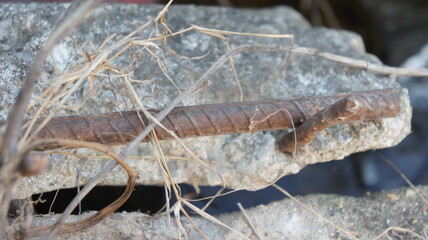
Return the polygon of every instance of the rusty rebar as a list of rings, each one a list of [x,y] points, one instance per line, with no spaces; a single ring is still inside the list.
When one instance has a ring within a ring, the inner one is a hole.
[[[279,147],[282,152],[293,152],[296,148],[311,142],[319,132],[326,128],[333,126],[340,123],[350,122],[373,119],[377,118],[390,117],[391,112],[386,112],[381,110],[386,110],[390,103],[390,100],[384,98],[379,95],[375,95],[368,97],[365,95],[352,95],[343,98],[333,104],[328,106],[307,120],[293,132],[286,134],[279,142]],[[380,112],[375,113],[374,109]],[[396,107],[394,104],[392,107]]]
[[[181,138],[251,132],[256,131],[266,131],[284,129],[299,126],[316,114],[327,107],[346,97],[354,97],[363,100],[364,110],[347,120],[352,121],[370,120],[380,118],[396,116],[400,108],[400,102],[398,94],[392,89],[347,93],[342,93],[331,95],[303,97],[283,100],[279,99],[219,104],[214,104],[185,107],[178,107],[171,111],[161,123],[168,129],[172,131]],[[108,144],[124,144],[134,139],[144,128],[149,121],[141,114],[141,120],[136,111],[128,111],[103,114],[98,116],[70,116],[53,118],[39,133],[34,140],[49,139],[71,139]],[[155,128],[157,137],[161,140],[171,139],[173,137],[159,126]],[[158,111],[150,110],[155,116]]]

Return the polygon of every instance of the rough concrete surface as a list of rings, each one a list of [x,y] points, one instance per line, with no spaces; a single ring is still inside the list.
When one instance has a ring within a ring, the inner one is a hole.
[[[161,145],[173,177],[177,183],[189,183],[201,185],[218,185],[222,183],[217,173],[222,175],[228,188],[257,190],[266,186],[250,174],[271,181],[288,174],[296,173],[308,164],[340,159],[354,152],[394,146],[402,140],[410,131],[411,110],[406,90],[401,89],[402,110],[396,118],[334,126],[322,132],[312,143],[299,150],[294,157],[277,151],[276,141],[287,131],[280,131],[190,139],[184,139],[184,143],[203,160],[207,160],[216,171],[200,167],[195,161],[176,160],[191,157],[177,141],[162,142]],[[275,53],[243,53],[234,57],[235,65],[246,100],[292,97],[387,88],[401,88],[392,77],[381,76],[313,56],[292,54],[283,73],[278,72],[285,54]],[[313,28],[295,11],[286,7],[252,10],[186,6],[171,6],[166,17],[171,31],[179,31],[193,24],[204,27],[233,31],[272,34],[294,34],[296,46],[312,47],[320,50],[381,64],[378,59],[365,53],[361,38],[353,33],[322,28]],[[53,28],[57,18],[67,5],[63,4],[0,4],[0,105],[0,118],[5,119],[33,57]],[[94,11],[92,16],[72,33],[73,38],[80,46],[87,46],[90,53],[113,33],[117,35],[112,41],[116,41],[154,17],[162,7],[158,5],[119,5],[107,4]],[[168,74],[179,88],[184,89],[197,79],[213,62],[226,52],[226,45],[224,41],[205,34],[192,31],[169,39],[166,44],[178,54],[191,57],[208,54],[200,59],[190,60],[173,56],[164,49]],[[102,169],[109,159],[91,158],[82,159],[61,155],[52,155],[52,164],[48,171],[35,177],[22,179],[18,184],[15,193],[15,198],[22,198],[37,193],[82,185]],[[139,52],[139,57],[129,72],[134,79],[150,79],[135,86],[145,105],[154,108],[161,108],[169,103],[178,93],[169,79],[156,71],[159,67],[152,57],[144,52]],[[239,93],[232,69],[227,64],[212,78],[210,86],[185,100],[185,105],[239,101]],[[132,108],[128,98],[113,90],[122,83],[120,78],[112,78],[110,83],[101,88],[80,109],[60,111],[59,115],[90,114],[128,110]],[[56,75],[66,71],[77,58],[77,49],[69,36],[54,49],[34,93],[35,98],[45,89]],[[163,181],[150,144],[141,144],[130,154],[137,157],[128,159],[128,163],[139,173],[138,184],[162,185]],[[284,38],[266,38],[250,36],[228,36],[231,48],[244,44],[263,43],[289,45],[291,40]],[[126,185],[127,178],[123,171],[117,168],[102,182],[106,185]],[[124,72],[129,65],[131,57],[127,55],[118,59],[114,64]],[[87,84],[71,97],[70,102],[78,102],[87,91]],[[157,34],[151,26],[139,35],[146,38]],[[80,149],[71,152],[86,155],[89,151]],[[132,57],[138,54],[135,47]]]
[[[426,238],[428,234],[428,204],[420,198],[416,192],[408,187],[369,195],[360,198],[332,195],[313,195],[297,198],[302,202],[311,207],[319,214],[346,230],[359,239],[374,239],[390,227],[396,227],[409,230]],[[249,219],[261,239],[352,239],[346,233],[342,232],[290,199],[280,201],[246,210]],[[153,218],[143,213],[116,213],[101,223],[90,229],[79,234],[62,235],[61,239],[103,239],[106,235],[111,239],[179,239],[180,234],[173,216],[169,225],[167,216]],[[210,239],[242,239],[243,237],[196,215],[193,220]],[[257,239],[241,211],[217,216],[219,220],[252,239]],[[410,233],[401,231],[396,228],[383,235],[378,239],[420,239]],[[183,226],[190,239],[201,239],[202,237],[186,219],[182,217]],[[38,225],[52,224],[60,216],[55,215],[47,217],[34,217],[34,223]],[[421,186],[416,188],[421,195],[428,196],[428,186]],[[85,213],[79,216],[71,216],[69,221],[77,221],[94,213]]]

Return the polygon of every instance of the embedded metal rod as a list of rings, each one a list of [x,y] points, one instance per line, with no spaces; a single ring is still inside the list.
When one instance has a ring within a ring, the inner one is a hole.
[[[314,139],[316,135],[324,129],[340,123],[356,121],[362,120],[366,120],[367,114],[362,111],[368,109],[370,103],[367,103],[367,98],[360,96],[348,96],[325,108],[306,121],[294,131],[287,134],[278,142],[281,151],[290,153],[300,146],[310,143]]]
[[[326,114],[326,107],[332,116],[323,120],[335,119],[334,112],[341,112],[339,104],[334,104],[344,98],[349,100],[341,100],[347,102],[357,100],[360,111],[346,118],[346,122],[368,120],[396,116],[400,109],[400,101],[399,96],[394,89],[384,89],[371,91],[344,93],[329,95],[267,100],[180,107],[174,108],[161,123],[168,129],[172,131],[180,138],[193,137],[276,130],[290,128],[294,125],[299,126],[318,113]],[[125,112],[118,112],[99,115],[57,117],[52,119],[39,133],[34,140],[51,139],[71,139],[108,144],[124,144],[133,140],[144,128],[148,123],[147,119],[141,112],[141,120],[135,110]],[[161,140],[171,139],[172,135],[157,125],[155,129],[157,137]],[[158,111],[150,110],[155,116]],[[336,119],[333,124],[341,122]],[[308,134],[307,129],[301,133]]]

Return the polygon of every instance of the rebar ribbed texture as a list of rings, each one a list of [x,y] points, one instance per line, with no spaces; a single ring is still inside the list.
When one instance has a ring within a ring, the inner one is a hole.
[[[398,94],[392,89],[348,93],[343,93],[331,95],[304,97],[283,100],[279,99],[269,100],[204,105],[185,107],[177,107],[161,122],[166,128],[174,132],[181,138],[251,132],[256,131],[266,131],[290,128],[294,125],[298,126],[320,111],[347,96],[357,96],[365,102],[365,108],[362,115],[352,117],[352,121],[368,120],[387,117],[394,117],[399,112],[400,102]],[[98,116],[71,116],[54,118],[40,131],[35,140],[51,138],[73,139],[108,144],[124,144],[134,139],[148,123],[147,118],[141,113],[141,120],[136,111],[128,111],[103,114]],[[155,129],[157,137],[161,140],[173,138],[165,130],[158,126]],[[151,111],[155,116],[157,111],[153,110]]]

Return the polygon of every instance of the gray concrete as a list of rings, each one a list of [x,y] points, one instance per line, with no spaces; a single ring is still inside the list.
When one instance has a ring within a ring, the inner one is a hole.
[[[410,131],[411,110],[406,90],[401,90],[402,110],[397,118],[335,126],[321,133],[313,143],[300,149],[294,157],[279,152],[274,142],[287,131],[281,131],[187,139],[182,141],[203,160],[209,160],[216,172],[198,166],[195,161],[169,160],[168,164],[176,183],[192,183],[200,185],[218,185],[222,183],[217,173],[222,174],[226,187],[256,190],[266,186],[248,174],[272,181],[288,174],[296,173],[306,165],[315,163],[341,159],[351,153],[394,146],[402,140]],[[284,55],[276,53],[244,53],[234,57],[237,72],[243,88],[245,100],[276,98],[388,88],[400,88],[393,78],[378,75],[312,56],[293,54],[284,72],[277,73]],[[172,6],[167,14],[170,30],[177,31],[194,24],[205,27],[234,31],[271,34],[294,34],[296,46],[314,47],[320,50],[381,64],[379,60],[365,52],[361,38],[353,33],[322,28],[313,28],[294,10],[284,7],[256,10],[247,10],[186,6]],[[0,4],[0,105],[0,118],[5,119],[22,80],[33,57],[54,26],[56,17],[67,6],[60,4]],[[116,34],[119,39],[146,22],[162,8],[156,5],[105,5],[95,11],[89,19],[73,32],[73,38],[81,45],[88,41],[98,47],[110,34]],[[168,46],[179,54],[192,57],[210,53],[200,60],[191,60],[173,57],[165,50],[169,74],[179,88],[185,89],[218,58],[226,51],[225,42],[200,33],[191,32],[168,40]],[[99,171],[110,160],[102,159],[80,159],[55,155],[50,169],[43,174],[21,180],[16,188],[15,197],[22,198],[37,193],[84,184]],[[224,67],[211,80],[212,85],[186,99],[184,105],[238,101],[239,94],[231,67]],[[62,110],[59,115],[82,114],[92,114],[131,109],[130,101],[117,93],[112,94],[111,85],[106,84],[110,89],[102,88],[78,111]],[[57,71],[64,72],[77,58],[77,53],[71,39],[67,38],[52,51],[54,61],[50,58],[34,93],[35,98],[51,82]],[[138,93],[148,107],[161,108],[169,103],[178,93],[170,81],[160,74],[151,77],[152,82],[135,85]],[[163,185],[163,181],[156,162],[151,158],[153,151],[150,144],[141,144],[130,154],[143,157],[129,159],[128,163],[140,174],[139,184]],[[130,71],[134,79],[144,79],[158,68],[156,62],[144,52]],[[289,39],[280,39],[240,36],[229,36],[231,48],[244,44],[253,43],[271,43],[290,45]],[[175,141],[161,142],[165,156],[189,157],[188,153]],[[102,183],[108,185],[125,185],[127,177],[118,167]],[[123,70],[129,65],[131,56],[126,55],[114,63]],[[71,101],[78,101],[88,91],[86,87],[71,97]],[[150,28],[139,35],[146,38],[156,33]],[[87,150],[72,150],[73,153],[88,154]],[[112,83],[119,87],[120,79],[114,78]]]
[[[373,194],[358,198],[333,195],[313,195],[297,198],[302,202],[312,207],[316,212],[349,232],[359,239],[374,239],[390,227],[398,227],[412,231],[417,234],[427,237],[427,226],[428,205],[410,187],[395,190]],[[351,239],[349,236],[324,221],[289,198],[281,201],[245,210],[261,239],[279,240],[286,239]],[[63,235],[60,239],[103,239],[107,236],[111,239],[179,239],[180,234],[173,217],[169,225],[166,216],[154,218],[140,213],[116,213],[103,222],[90,229],[78,234]],[[193,220],[210,239],[243,239],[242,236],[199,217],[192,217]],[[252,239],[256,239],[241,211],[217,216],[219,220]],[[418,239],[415,235],[398,231],[394,229],[379,239]],[[186,219],[182,217],[183,226],[190,239],[201,239],[202,237]],[[55,215],[42,218],[38,217],[34,218],[34,223],[39,225],[52,224],[59,216]],[[428,186],[417,187],[417,191],[424,196],[428,196]],[[71,222],[88,216],[94,213],[86,213],[79,216],[70,217]]]

